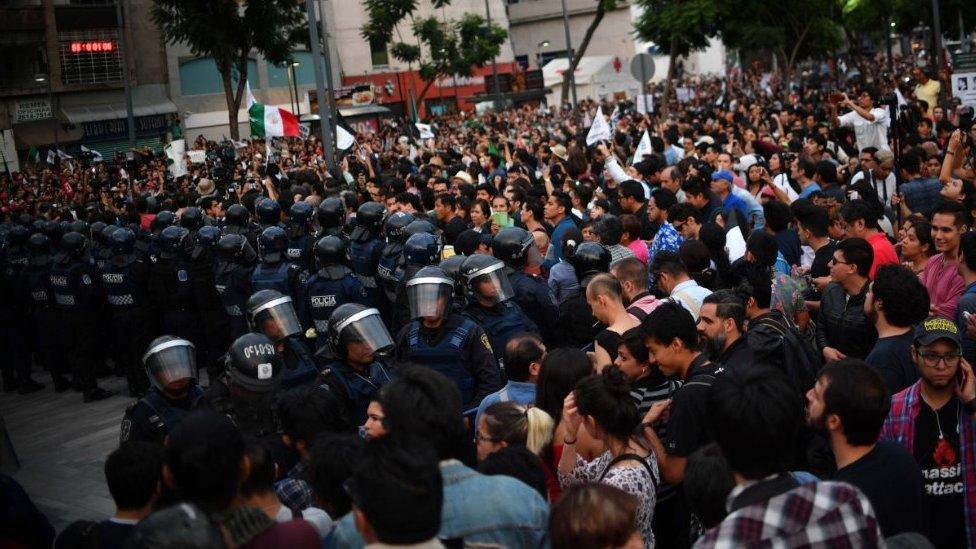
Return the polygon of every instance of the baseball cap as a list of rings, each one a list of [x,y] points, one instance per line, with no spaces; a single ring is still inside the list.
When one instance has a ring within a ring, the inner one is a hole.
[[[948,339],[960,347],[961,344],[958,327],[954,322],[946,318],[932,315],[916,326],[915,330],[914,341],[916,345],[929,345],[940,339]]]
[[[734,179],[733,174],[727,170],[718,170],[720,171],[713,172],[711,177],[713,181],[721,179],[730,182],[728,183],[733,183]]]

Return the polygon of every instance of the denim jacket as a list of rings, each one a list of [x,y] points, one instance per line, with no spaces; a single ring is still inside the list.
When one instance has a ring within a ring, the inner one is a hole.
[[[547,532],[549,509],[548,505],[537,492],[525,484],[511,477],[483,475],[455,460],[447,460],[439,463],[443,479],[444,497],[440,530],[438,535],[440,539],[463,539],[467,544],[472,542],[530,549],[550,547]],[[365,545],[355,526],[351,512],[344,517],[324,543],[324,548],[359,549]]]

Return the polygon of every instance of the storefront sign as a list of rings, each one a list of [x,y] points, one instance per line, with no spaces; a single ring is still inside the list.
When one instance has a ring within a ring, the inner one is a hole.
[[[14,122],[18,123],[49,119],[52,115],[49,101],[45,98],[43,99],[34,99],[18,101],[16,104]]]
[[[101,140],[125,138],[128,134],[127,119],[115,119],[102,121],[86,122],[81,124],[86,140],[97,139]],[[136,135],[155,135],[163,133],[169,128],[169,122],[166,114],[135,117]]]

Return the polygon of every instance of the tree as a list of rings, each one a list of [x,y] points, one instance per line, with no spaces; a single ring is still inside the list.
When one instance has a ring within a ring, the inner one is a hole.
[[[248,60],[252,53],[259,53],[270,62],[279,65],[288,61],[294,43],[302,35],[307,21],[303,4],[294,0],[247,0],[245,4],[232,0],[154,0],[151,10],[152,18],[169,43],[186,43],[193,55],[212,57],[221,76],[229,117],[231,138],[239,140],[238,113],[242,101],[248,73]]]
[[[563,74],[563,79],[561,91],[561,102],[565,103],[568,98],[570,82],[570,76],[574,74],[580,60],[585,54],[587,48],[596,30],[602,21],[608,11],[616,10],[617,4],[617,0],[596,0],[597,5],[593,20],[589,24],[582,40],[578,46],[574,49],[572,59],[567,69]]]
[[[418,0],[363,0],[369,19],[360,31],[363,38],[372,43],[392,44],[389,50],[393,57],[409,65],[418,64],[419,75],[426,84],[416,100],[421,101],[439,77],[451,75],[472,76],[475,68],[480,68],[499,54],[508,34],[504,28],[493,24],[489,27],[485,18],[480,15],[468,13],[455,20],[439,19],[433,16],[417,18]],[[416,39],[415,43],[404,42],[399,25],[409,23],[411,33]],[[435,10],[450,5],[450,0],[430,0],[431,14]]]
[[[666,78],[662,111],[666,117],[669,107],[669,98],[677,57],[687,55],[693,51],[707,47],[709,38],[717,34],[718,28],[716,24],[719,19],[718,8],[714,0],[636,0],[643,9],[643,13],[635,23],[635,32],[641,40],[669,46],[670,61]]]
[[[839,46],[842,41],[842,31],[837,21],[840,17],[840,9],[835,0],[778,0],[774,2],[763,0],[716,0],[719,5],[721,36],[727,46],[747,50],[769,50],[776,56],[783,68],[787,94],[792,77],[793,69],[797,61],[812,56],[818,56]]]

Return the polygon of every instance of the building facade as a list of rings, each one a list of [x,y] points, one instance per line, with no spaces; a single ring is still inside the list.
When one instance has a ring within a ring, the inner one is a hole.
[[[40,150],[59,148],[71,154],[84,146],[108,155],[128,149],[128,129],[123,71],[128,71],[131,80],[137,145],[159,148],[175,122],[176,107],[167,97],[165,56],[160,32],[148,17],[152,0],[120,0],[123,23],[120,27],[115,0],[14,0],[0,4],[0,128],[12,137],[19,155],[32,148]],[[122,62],[122,42],[127,45],[126,67]]]

